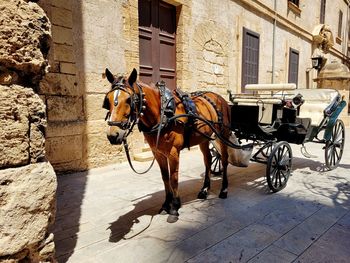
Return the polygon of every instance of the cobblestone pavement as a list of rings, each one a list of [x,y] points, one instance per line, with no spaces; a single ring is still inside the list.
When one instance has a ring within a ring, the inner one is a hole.
[[[307,145],[309,152],[320,157],[312,159],[304,158],[300,153],[300,147],[293,144],[293,172],[285,189],[275,194],[269,193],[265,177],[265,165],[253,163],[247,168],[229,167],[229,192],[228,199],[222,200],[218,198],[221,182],[220,177],[212,177],[212,187],[208,200],[197,200],[196,196],[202,185],[204,168],[200,150],[183,151],[181,158],[179,187],[183,205],[177,223],[167,223],[168,215],[158,215],[158,211],[164,200],[163,184],[157,165],[147,175],[135,175],[126,163],[92,170],[88,172],[59,176],[57,212],[55,227],[56,256],[60,262],[230,262],[350,262],[350,142],[350,129],[346,129],[347,142],[341,164],[335,171],[324,171],[324,154],[321,145],[311,143]],[[146,168],[149,163],[135,163],[138,169]]]

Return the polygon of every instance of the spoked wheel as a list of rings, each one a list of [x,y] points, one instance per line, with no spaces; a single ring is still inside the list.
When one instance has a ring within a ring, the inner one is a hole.
[[[267,160],[271,154],[274,144],[272,143],[269,143],[265,144],[261,150],[261,155]]]
[[[286,141],[278,142],[272,150],[270,155],[267,161],[267,166],[266,173],[268,185],[273,192],[277,192],[283,189],[286,185],[289,178],[291,172],[292,160],[292,151],[290,145]]]
[[[325,149],[325,161],[326,165],[329,170],[335,169],[339,164],[340,161],[342,157],[345,141],[345,129],[343,121],[338,119],[332,129],[332,132],[330,140],[326,142]]]
[[[214,143],[210,143],[209,149],[212,157],[211,168],[211,173],[214,175],[219,175],[222,173],[223,169],[221,159],[221,155],[218,150],[217,150],[213,144]]]

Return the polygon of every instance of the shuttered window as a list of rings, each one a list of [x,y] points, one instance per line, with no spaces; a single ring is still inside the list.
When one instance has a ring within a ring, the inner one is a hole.
[[[343,17],[343,13],[340,9],[339,14],[338,29],[338,37],[341,38],[342,32],[342,23]]]
[[[246,84],[258,84],[259,66],[259,34],[256,33],[245,28],[243,28],[243,34],[242,57],[242,86],[241,88],[242,92],[246,92],[244,88]]]
[[[295,83],[297,86],[298,84],[298,76],[299,58],[299,53],[297,50],[290,48],[289,55],[289,66],[288,79],[288,83]]]
[[[326,0],[321,0],[321,4],[320,15],[320,24],[324,24],[325,22],[325,14],[326,4]]]
[[[290,2],[294,4],[299,7],[299,0],[288,0],[288,2]]]
[[[174,6],[159,0],[138,0],[139,18],[139,41],[140,63],[140,79],[147,83],[151,82],[155,83],[161,80],[165,81],[168,88],[172,89],[176,88],[176,22],[176,10]]]

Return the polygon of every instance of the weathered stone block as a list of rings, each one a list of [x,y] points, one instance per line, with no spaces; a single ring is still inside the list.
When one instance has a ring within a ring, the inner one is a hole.
[[[48,120],[51,121],[72,121],[81,120],[84,118],[82,105],[83,105],[81,97],[77,97],[61,96],[63,97],[55,96],[51,96],[47,98],[48,116]]]
[[[62,26],[69,28],[71,28],[73,27],[72,16],[72,12],[66,9],[61,8],[59,7],[55,7],[53,6],[51,10],[51,20],[52,24]],[[57,1],[56,2],[57,4]]]
[[[39,94],[52,95],[60,95],[79,96],[83,95],[83,91],[81,89],[81,85],[78,85],[77,79],[75,76],[71,75],[55,73],[48,73],[45,77],[40,83],[39,90],[38,89]]]
[[[85,134],[101,134],[105,139],[107,128],[108,126],[106,121],[102,120],[95,120],[91,121],[87,121],[85,124]]]
[[[105,97],[105,94],[87,94],[85,98],[85,104],[86,110],[85,108],[86,115],[86,119],[89,120],[102,120],[106,117],[107,110],[102,108],[103,101]]]
[[[53,164],[67,162],[81,159],[83,155],[83,140],[81,135],[75,135],[71,136],[60,137],[48,138],[46,141],[46,151],[48,160]]]
[[[45,105],[38,95],[34,93],[32,89],[15,85],[9,86],[0,86],[0,168],[12,167],[38,161],[44,157],[44,131],[46,124],[46,113]]]
[[[65,9],[72,10],[72,1],[70,0],[51,0],[51,5],[55,7],[63,8]]]
[[[105,134],[90,134],[84,137],[87,145],[87,162],[89,168],[101,166],[121,161],[126,159],[125,158],[122,146],[112,145],[109,142]]]
[[[47,235],[49,226],[52,224],[55,217],[55,194],[57,186],[56,177],[55,173],[51,165],[47,162],[43,162],[36,164],[31,164],[23,167],[0,170],[0,224],[1,228],[0,235],[0,262],[3,259],[15,262],[23,260],[30,262],[43,262],[54,261],[54,250],[53,235]]]
[[[68,74],[75,75],[77,71],[76,66],[76,64],[75,63],[71,63],[61,62],[60,65],[60,72],[63,73]]]
[[[54,56],[54,60],[74,63],[75,61],[74,53],[73,48],[72,46],[61,44],[54,44],[53,51]]]
[[[85,129],[85,122],[81,121],[77,121],[79,122],[48,122],[47,128],[46,131],[46,138],[61,137],[83,134]]]
[[[54,43],[62,44],[73,45],[73,36],[72,29],[63,27],[61,26],[57,26],[53,25],[52,28],[52,34]]]
[[[50,39],[50,22],[42,9],[36,4],[32,3],[28,3],[22,0],[9,0],[7,1],[0,1],[0,8],[1,12],[0,23],[0,64],[3,71],[6,67],[21,72],[20,79],[25,83],[38,83],[44,74],[47,63],[46,59],[48,51]]]
[[[95,93],[106,93],[111,89],[111,85],[105,77],[103,77],[102,71],[101,74],[94,73],[84,74],[86,75],[80,74],[79,75],[79,80],[84,80],[85,84],[86,92]]]

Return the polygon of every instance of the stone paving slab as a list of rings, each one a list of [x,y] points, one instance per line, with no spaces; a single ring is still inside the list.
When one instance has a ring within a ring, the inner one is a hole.
[[[229,167],[229,192],[227,200],[222,200],[217,197],[220,191],[221,177],[212,177],[212,186],[207,200],[195,199],[203,183],[204,167],[200,150],[185,151],[181,154],[179,188],[183,206],[178,221],[169,224],[167,215],[159,215],[158,212],[164,200],[164,188],[158,167],[154,166],[149,173],[142,175],[133,174],[127,163],[118,164],[74,174],[58,176],[57,213],[55,227],[56,256],[59,262],[209,262],[349,262],[350,252],[350,155],[349,147],[350,129],[346,129],[346,144],[341,165],[333,171],[325,171],[324,166],[322,145],[307,144],[310,153],[321,155],[314,159],[307,159],[300,154],[299,146],[293,145],[293,173],[289,180],[286,188],[275,194],[270,193],[265,178],[266,165],[252,163],[248,168]],[[138,170],[145,169],[149,163],[134,163]]]

